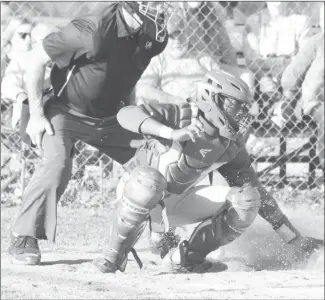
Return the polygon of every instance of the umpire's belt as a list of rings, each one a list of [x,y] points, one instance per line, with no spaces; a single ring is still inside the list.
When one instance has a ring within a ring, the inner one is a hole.
[[[104,127],[114,125],[118,124],[117,123],[116,115],[111,116],[103,118],[95,118],[87,116],[78,112],[71,108],[67,105],[59,100],[58,98],[55,98],[56,101],[51,101],[50,105],[54,108],[54,107],[59,109],[66,113],[71,115],[79,119],[80,122],[87,125],[97,127]]]

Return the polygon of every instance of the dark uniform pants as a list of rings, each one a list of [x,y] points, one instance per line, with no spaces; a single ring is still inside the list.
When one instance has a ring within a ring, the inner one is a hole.
[[[46,114],[52,125],[54,130],[54,135],[50,136],[45,133],[42,140],[43,152],[42,161],[37,167],[24,193],[22,207],[17,219],[12,229],[13,233],[23,236],[30,236],[39,239],[47,239],[54,242],[55,240],[57,220],[57,203],[64,192],[68,184],[71,175],[73,146],[76,141],[80,140],[96,148],[100,151],[106,154],[119,163],[123,164],[133,156],[136,150],[130,146],[134,146],[141,141],[141,136],[125,130],[117,122],[116,117],[112,117],[104,119],[95,119],[76,113],[71,114],[71,110],[63,104],[52,100],[46,106],[45,110]]]

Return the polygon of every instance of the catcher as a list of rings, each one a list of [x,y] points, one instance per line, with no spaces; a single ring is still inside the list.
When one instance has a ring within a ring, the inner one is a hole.
[[[177,270],[190,271],[203,262],[208,254],[238,238],[253,222],[258,214],[271,224],[273,228],[284,241],[294,246],[296,259],[308,258],[311,253],[323,244],[322,240],[302,236],[283,213],[274,199],[260,183],[253,168],[241,134],[250,124],[247,107],[250,101],[248,87],[243,81],[221,71],[208,72],[198,86],[196,99],[180,105],[151,103],[138,106],[128,106],[121,109],[117,115],[118,121],[125,129],[143,134],[146,139],[133,158],[124,165],[126,172],[122,178],[117,189],[119,201],[110,223],[109,240],[102,257],[97,258],[92,262],[103,273],[113,273],[118,270],[124,272],[127,262],[128,254],[132,251],[141,268],[141,264],[133,247],[145,229],[146,223],[150,219],[151,231],[157,235],[162,232],[169,233],[168,229],[172,226],[200,223],[194,230],[188,240],[183,240],[167,249],[155,241],[157,246],[162,248],[161,257],[167,254],[173,267]],[[196,186],[211,170],[218,170],[227,180],[229,187],[219,186]]]

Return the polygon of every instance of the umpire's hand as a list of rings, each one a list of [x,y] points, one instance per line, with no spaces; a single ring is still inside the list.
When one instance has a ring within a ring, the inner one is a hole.
[[[49,121],[45,116],[44,114],[38,114],[34,115],[31,115],[26,129],[26,133],[30,136],[32,144],[36,145],[36,146],[41,152],[43,151],[42,142],[42,138],[45,131],[49,135],[54,135],[54,134],[51,123]]]

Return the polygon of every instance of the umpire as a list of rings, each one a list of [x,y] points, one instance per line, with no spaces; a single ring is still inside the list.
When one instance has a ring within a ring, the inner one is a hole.
[[[142,137],[123,129],[116,120],[116,115],[120,107],[126,104],[135,85],[150,62],[151,58],[161,53],[167,44],[166,25],[172,9],[167,2],[120,2],[109,4],[98,12],[73,20],[60,31],[52,33],[45,38],[42,45],[36,46],[29,63],[26,80],[30,117],[27,125],[26,132],[32,143],[42,151],[42,162],[37,168],[24,194],[22,208],[12,228],[11,241],[9,252],[13,257],[13,261],[22,264],[35,265],[40,263],[41,255],[38,244],[38,239],[46,239],[55,242],[57,218],[57,203],[67,186],[71,175],[73,144],[80,139],[122,164],[131,158],[135,152],[131,144]],[[43,79],[46,65],[51,61],[54,65],[51,76],[54,95],[43,107],[42,102]]]

